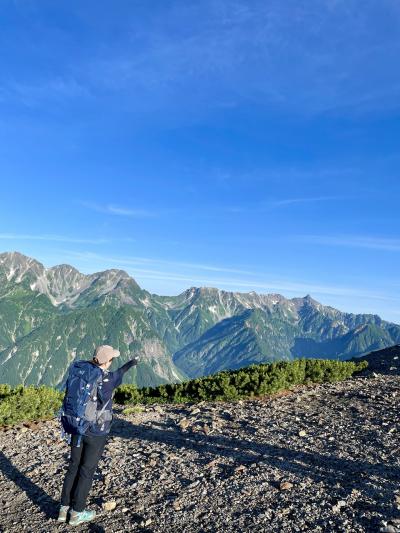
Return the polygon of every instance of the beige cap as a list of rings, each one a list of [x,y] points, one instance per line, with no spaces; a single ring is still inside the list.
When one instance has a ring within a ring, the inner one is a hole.
[[[119,357],[120,353],[119,351],[108,345],[101,345],[96,348],[94,353],[93,358],[96,358],[99,364],[104,364],[108,362],[112,359],[116,357]]]

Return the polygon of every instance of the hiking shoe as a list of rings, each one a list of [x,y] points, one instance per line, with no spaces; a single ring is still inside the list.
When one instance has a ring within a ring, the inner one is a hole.
[[[68,510],[69,510],[69,506],[61,506],[59,510],[58,519],[56,519],[60,522],[66,522],[67,518]]]
[[[73,526],[81,524],[90,521],[94,519],[96,515],[96,511],[91,511],[85,510],[81,512],[79,512],[72,510],[70,516],[69,525]]]

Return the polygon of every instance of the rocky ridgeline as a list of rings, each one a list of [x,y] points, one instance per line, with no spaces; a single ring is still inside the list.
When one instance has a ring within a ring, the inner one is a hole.
[[[378,315],[346,313],[320,303],[308,295],[303,298],[287,298],[278,294],[263,294],[226,291],[212,287],[192,287],[175,296],[155,295],[143,289],[124,271],[113,269],[88,275],[80,273],[70,265],[60,265],[47,269],[40,262],[16,252],[0,254],[0,363],[2,383],[61,387],[65,381],[70,363],[75,359],[87,359],[98,344],[114,339],[121,353],[121,362],[128,361],[132,351],[141,358],[137,367],[125,376],[126,381],[142,387],[206,376],[228,369],[281,360],[318,357],[344,360],[379,347],[388,347],[400,341],[400,325],[384,321]]]
[[[184,406],[146,406],[141,411],[124,415],[119,411],[91,492],[90,505],[101,513],[94,523],[81,527],[77,531],[118,532],[133,531],[152,532],[322,532],[400,532],[400,454],[399,446],[400,350],[388,352],[382,374],[377,365],[362,376],[340,383],[300,388],[293,392],[262,400],[241,401],[236,403],[206,403]],[[0,530],[5,533],[67,531],[71,528],[56,523],[57,502],[68,455],[67,445],[60,441],[57,422],[51,421],[38,426],[14,428],[0,434]]]

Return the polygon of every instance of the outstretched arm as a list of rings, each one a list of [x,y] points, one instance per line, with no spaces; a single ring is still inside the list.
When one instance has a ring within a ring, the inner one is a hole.
[[[138,364],[139,360],[138,356],[133,358],[116,370],[112,372],[109,373],[109,377],[110,381],[112,381],[113,388],[117,387],[121,385],[124,374],[132,367]]]

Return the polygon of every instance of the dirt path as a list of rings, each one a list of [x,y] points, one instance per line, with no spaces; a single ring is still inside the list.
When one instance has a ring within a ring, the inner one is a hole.
[[[273,399],[234,403],[147,407],[142,412],[125,416],[119,414],[98,471],[90,497],[90,506],[101,511],[101,503],[116,501],[116,509],[101,514],[94,523],[76,530],[106,532],[145,531],[164,532],[312,532],[357,532],[400,531],[400,469],[399,414],[400,384],[399,365],[384,374],[370,374],[346,382],[317,386]],[[5,533],[65,531],[73,529],[56,523],[57,502],[68,453],[67,444],[60,442],[57,422],[51,421],[36,429],[15,429],[0,433],[0,530]]]

